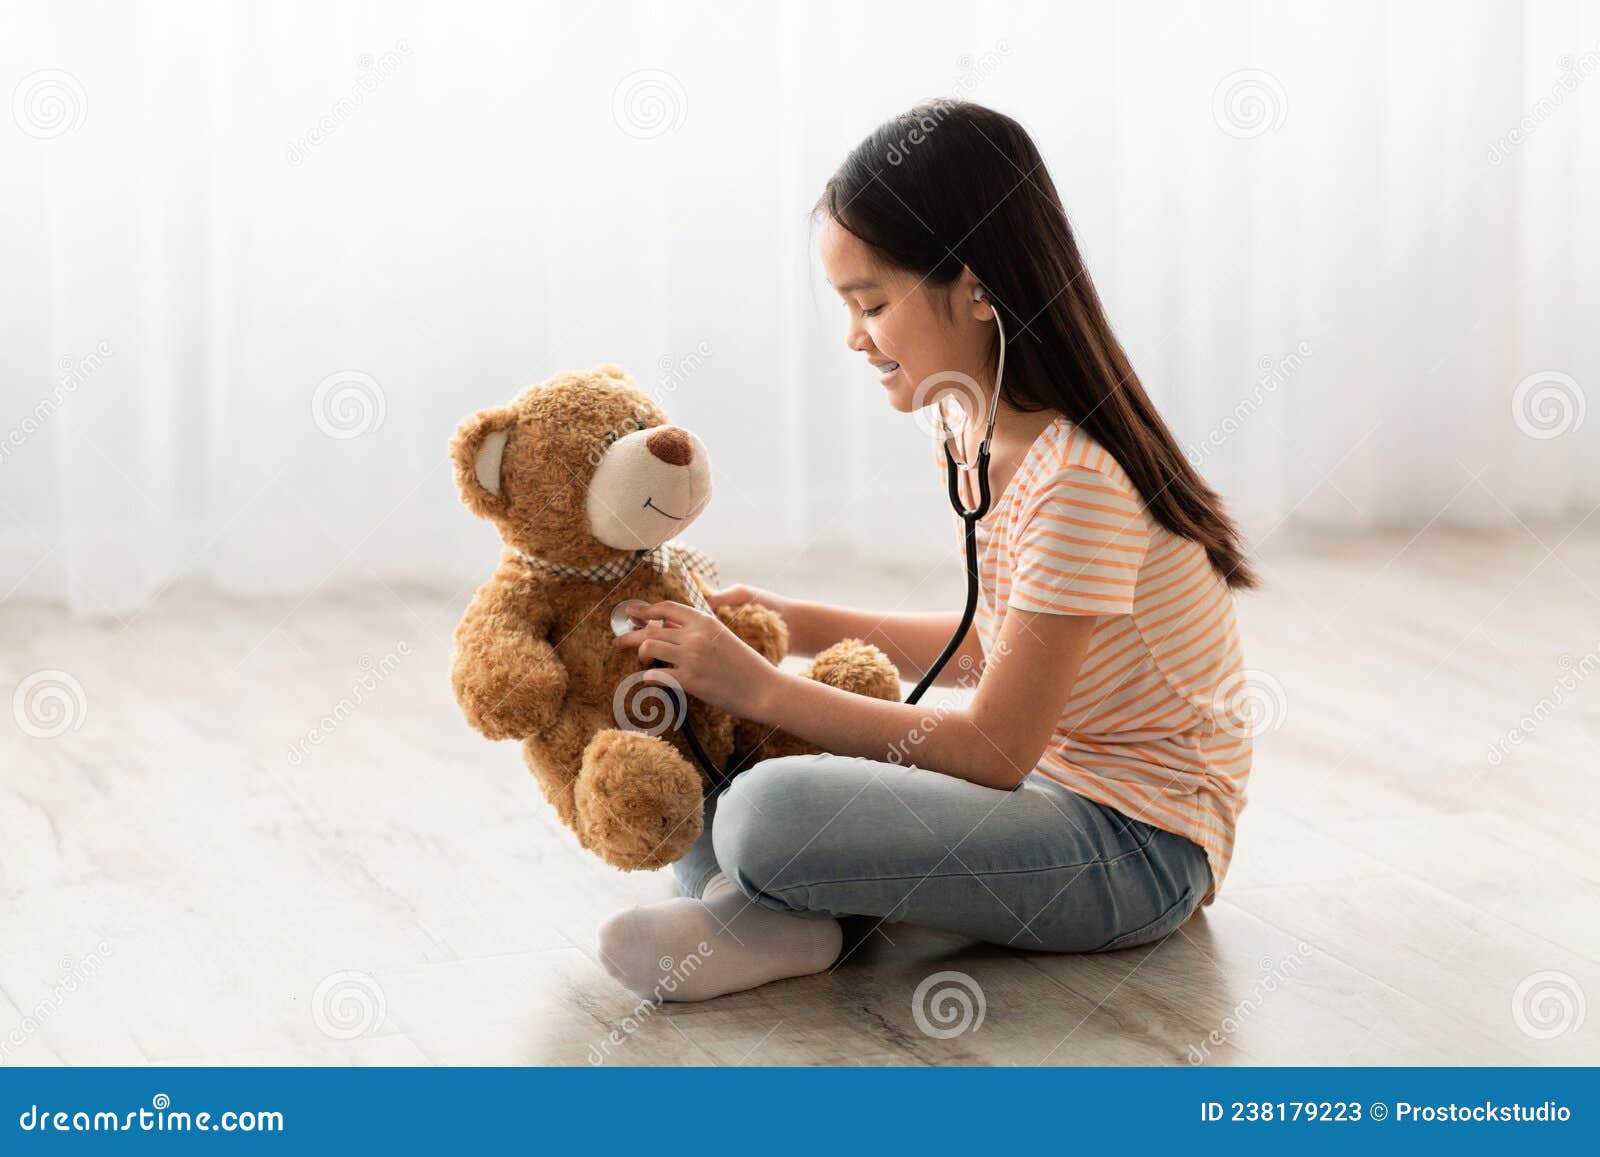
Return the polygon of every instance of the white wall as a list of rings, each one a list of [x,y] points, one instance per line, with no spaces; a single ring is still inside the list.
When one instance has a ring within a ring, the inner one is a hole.
[[[834,546],[929,561],[955,545],[916,425],[884,408],[878,386],[842,345],[843,313],[818,275],[806,215],[845,150],[884,117],[928,96],[967,96],[1017,115],[1038,137],[1114,319],[1149,389],[1260,538],[1281,524],[1492,523],[1586,511],[1600,500],[1600,417],[1577,420],[1597,389],[1600,226],[1600,9],[1575,3],[1077,4],[287,4],[5,3],[0,15],[0,86],[13,95],[0,150],[0,594],[63,596],[85,611],[128,609],[185,573],[243,591],[292,591],[394,578],[461,582],[485,571],[491,534],[457,505],[443,453],[457,419],[561,368],[614,360],[629,366],[713,450],[720,496],[691,537],[727,558]],[[318,384],[344,371],[381,411],[312,414]],[[1548,372],[1521,394],[1567,405],[1513,413],[1518,382]],[[346,419],[365,433],[328,437]]]

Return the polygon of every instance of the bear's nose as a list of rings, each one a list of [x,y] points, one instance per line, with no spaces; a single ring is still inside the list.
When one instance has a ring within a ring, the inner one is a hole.
[[[654,430],[647,437],[646,444],[651,454],[668,465],[685,466],[690,464],[693,458],[692,442],[686,430],[673,426],[666,426]]]

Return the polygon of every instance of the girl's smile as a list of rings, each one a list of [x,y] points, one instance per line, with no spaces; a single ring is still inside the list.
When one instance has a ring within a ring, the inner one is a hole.
[[[936,285],[909,272],[884,265],[866,244],[832,219],[824,219],[819,226],[819,250],[826,274],[848,310],[846,345],[864,355],[896,410],[907,413],[933,400],[918,396],[918,386],[937,375],[966,377],[978,383],[989,383],[992,366],[993,325],[989,306],[971,301],[978,281],[968,272],[948,285]],[[963,406],[974,399],[963,398]]]

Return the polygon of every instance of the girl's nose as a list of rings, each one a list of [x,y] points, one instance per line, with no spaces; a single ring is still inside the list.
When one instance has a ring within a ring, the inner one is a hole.
[[[867,352],[871,347],[871,340],[858,320],[853,319],[847,329],[846,342],[847,348],[859,352]]]

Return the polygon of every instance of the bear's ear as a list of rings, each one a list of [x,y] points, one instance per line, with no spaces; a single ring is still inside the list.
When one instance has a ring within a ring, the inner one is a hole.
[[[623,385],[633,386],[637,383],[628,372],[620,366],[608,363],[597,367],[597,372]]]
[[[514,411],[509,406],[483,411],[464,420],[459,427],[452,442],[451,450],[456,481],[464,502],[476,513],[487,517],[503,513],[508,503],[502,487],[501,468],[505,446],[516,419]]]

